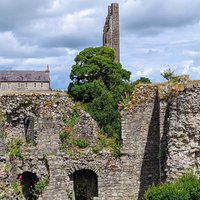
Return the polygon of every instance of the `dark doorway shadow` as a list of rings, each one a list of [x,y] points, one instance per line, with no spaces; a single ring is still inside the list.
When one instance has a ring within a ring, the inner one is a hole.
[[[36,194],[33,193],[34,187],[35,189],[35,184],[37,183],[39,179],[37,177],[35,173],[29,172],[24,172],[20,175],[19,175],[18,179],[20,180],[22,189],[23,196],[24,196],[26,200],[36,200],[37,198]]]
[[[81,170],[74,172],[73,176],[74,186],[75,200],[89,200],[93,198],[94,197],[98,197],[98,178],[96,174],[91,170],[84,169],[82,170]]]

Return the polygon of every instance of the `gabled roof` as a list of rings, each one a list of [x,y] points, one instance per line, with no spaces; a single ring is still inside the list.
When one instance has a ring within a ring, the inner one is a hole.
[[[50,82],[49,73],[49,71],[18,71],[10,70],[12,71],[4,70],[0,70],[0,82]]]

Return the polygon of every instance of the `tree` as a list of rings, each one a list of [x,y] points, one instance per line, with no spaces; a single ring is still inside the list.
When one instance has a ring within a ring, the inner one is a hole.
[[[98,123],[99,126],[110,136],[114,136],[118,137],[120,132],[120,115],[117,109],[118,103],[123,98],[126,93],[130,93],[131,89],[130,78],[131,72],[128,71],[122,68],[121,64],[114,61],[115,58],[113,50],[107,47],[98,47],[94,48],[87,48],[80,52],[75,58],[75,65],[73,65],[70,75],[71,82],[68,88],[68,93],[72,96],[75,101],[79,101],[84,103],[83,106],[91,115]]]

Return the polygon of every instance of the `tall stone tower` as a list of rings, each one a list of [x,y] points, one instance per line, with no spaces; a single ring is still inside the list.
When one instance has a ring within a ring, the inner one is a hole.
[[[108,6],[108,14],[106,18],[106,21],[104,26],[103,35],[103,46],[105,46],[109,47],[113,49],[115,53],[115,60],[116,62],[120,62],[120,57],[119,32],[119,5],[116,3],[112,3],[111,6]]]

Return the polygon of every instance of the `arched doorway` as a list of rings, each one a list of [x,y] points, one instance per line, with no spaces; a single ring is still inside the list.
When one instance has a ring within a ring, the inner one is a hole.
[[[75,200],[89,200],[93,198],[94,197],[98,197],[98,176],[91,170],[84,169],[82,170],[81,170],[74,172],[73,177],[74,184],[74,188]]]
[[[36,200],[37,198],[37,196],[33,193],[34,187],[35,189],[35,184],[37,183],[39,179],[37,177],[35,173],[29,172],[24,172],[20,175],[19,175],[18,179],[19,179],[21,184],[23,196],[26,198],[24,199],[31,200]]]

